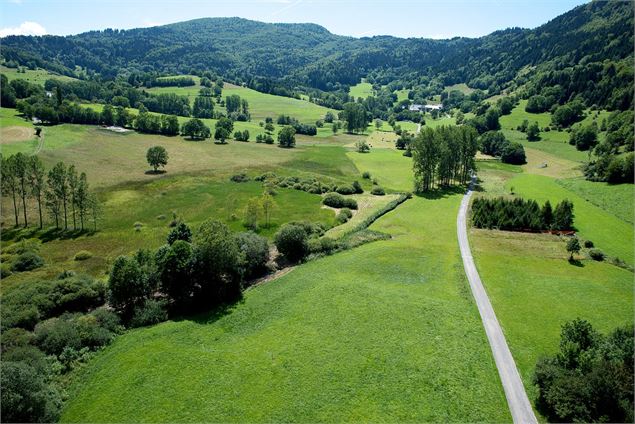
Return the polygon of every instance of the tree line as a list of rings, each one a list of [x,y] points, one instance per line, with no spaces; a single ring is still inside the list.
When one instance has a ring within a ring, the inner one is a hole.
[[[471,126],[441,126],[434,129],[424,128],[416,138],[410,144],[410,149],[412,153],[416,192],[425,192],[437,188],[454,184],[462,184],[470,180],[471,173],[475,168],[474,158],[477,151],[477,133]]]
[[[569,200],[563,200],[553,208],[548,200],[541,208],[535,200],[526,200],[521,198],[507,199],[502,197],[498,198],[489,198],[478,197],[471,203],[471,217],[473,225],[478,228],[495,229],[510,231],[531,231],[550,230],[565,231],[573,229],[574,210],[573,205]]]
[[[101,216],[101,206],[96,196],[90,189],[87,177],[85,172],[78,173],[74,165],[67,166],[64,162],[59,162],[47,172],[38,156],[27,156],[21,152],[11,156],[1,158],[2,196],[11,200],[16,228],[20,225],[20,219],[25,229],[29,224],[29,211],[33,206],[30,200],[34,201],[38,219],[39,229],[44,227],[44,211],[46,211],[58,229],[68,230],[71,225],[73,230],[85,230],[91,223],[93,229],[97,230],[97,223]]]

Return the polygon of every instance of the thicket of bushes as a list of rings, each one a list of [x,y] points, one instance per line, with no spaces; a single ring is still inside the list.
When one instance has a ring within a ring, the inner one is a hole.
[[[606,336],[599,333],[586,321],[577,319],[564,325],[561,332],[560,349],[555,355],[541,358],[536,366],[532,382],[539,388],[535,407],[551,422],[633,422],[634,352],[633,324],[616,329]]]
[[[565,199],[553,208],[548,200],[541,208],[536,201],[517,198],[510,200],[502,197],[494,199],[478,197],[472,202],[472,222],[475,227],[488,229],[536,231],[543,230],[573,230],[573,204]]]
[[[322,202],[324,205],[335,208],[343,208],[355,209],[359,208],[355,199],[345,197],[338,193],[331,192],[326,194],[323,199]]]

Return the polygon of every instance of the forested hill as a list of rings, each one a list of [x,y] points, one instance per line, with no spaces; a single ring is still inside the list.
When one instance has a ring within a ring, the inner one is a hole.
[[[578,7],[535,29],[505,29],[477,39],[461,38],[437,40],[383,36],[360,39],[335,35],[315,24],[269,24],[237,18],[207,18],[143,29],[94,31],[66,37],[54,36],[35,37],[15,36],[4,38],[1,55],[6,61],[26,65],[35,65],[66,74],[75,74],[78,67],[107,79],[138,72],[185,73],[215,72],[230,80],[263,85],[264,91],[271,85],[289,87],[309,87],[329,91],[358,82],[361,77],[372,76],[375,81],[385,83],[396,80],[414,81],[414,85],[423,85],[433,78],[445,85],[464,82],[475,88],[489,89],[491,93],[507,86],[524,66],[548,63],[555,70],[582,63],[622,60],[633,56],[633,4],[625,1],[596,1]]]

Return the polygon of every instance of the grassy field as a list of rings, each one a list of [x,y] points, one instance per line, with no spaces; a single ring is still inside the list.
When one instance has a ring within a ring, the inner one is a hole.
[[[612,185],[604,183],[593,182],[580,178],[568,179],[558,180],[557,183],[570,191],[575,193],[589,202],[611,213],[626,222],[632,224],[634,223],[634,216],[635,194],[633,185],[628,184]]]
[[[367,97],[371,96],[375,93],[372,88],[372,84],[363,81],[350,87],[349,94],[351,96],[364,99]]]
[[[543,113],[529,113],[524,111],[528,100],[521,100],[517,106],[512,110],[511,114],[500,117],[500,122],[504,135],[511,141],[519,142],[525,146],[548,153],[566,160],[577,162],[583,162],[588,161],[589,156],[588,152],[579,151],[573,146],[568,144],[570,135],[567,131],[540,131],[540,141],[530,142],[526,140],[526,134],[516,130],[516,129],[526,118],[529,123],[537,122],[541,130],[551,124],[551,114],[547,112]],[[589,125],[595,120],[599,126],[603,118],[608,116],[610,112],[604,111],[593,111],[587,110],[583,120],[573,125],[572,129],[578,128],[582,125]],[[604,133],[599,133],[600,140],[604,137]]]
[[[330,111],[337,115],[337,111],[303,100],[263,93],[248,88],[225,83],[222,93],[223,98],[227,96],[235,94],[248,101],[252,121],[257,125],[259,121],[263,120],[268,117],[275,119],[282,114],[291,116],[297,119],[301,122],[314,124],[318,119],[323,119],[327,111]],[[201,87],[197,85],[188,87],[155,87],[147,90],[152,93],[173,93],[190,97],[190,103],[192,104]],[[216,104],[214,109],[223,111],[226,109]],[[330,134],[330,126],[328,129]]]
[[[243,302],[221,316],[206,316],[163,324],[127,333],[98,355],[76,380],[63,415],[62,422],[203,421],[418,421],[510,421],[506,404],[484,332],[464,278],[454,235],[455,216],[461,196],[455,195],[439,200],[412,199],[376,222],[371,229],[392,233],[393,240],[378,242],[303,265],[279,279],[248,291]],[[414,225],[424,209],[432,225]]]
[[[531,381],[537,359],[543,355],[552,354],[558,350],[561,324],[576,318],[588,319],[598,330],[606,333],[616,327],[632,322],[633,306],[633,276],[632,272],[607,264],[585,259],[583,267],[568,264],[564,241],[555,236],[513,233],[472,229],[470,233],[470,242],[480,276],[485,285],[531,399],[535,398],[536,393]]]
[[[467,95],[471,94],[475,90],[467,86],[468,85],[464,83],[461,83],[452,85],[444,87],[444,91],[448,92],[453,91],[459,91],[464,94]]]
[[[26,69],[24,73],[18,72],[18,68],[9,68],[4,66],[0,66],[0,73],[5,75],[9,81],[16,79],[23,79],[34,84],[43,85],[47,79],[58,79],[68,81],[75,80],[75,78],[63,75],[55,74],[43,69],[32,70]]]

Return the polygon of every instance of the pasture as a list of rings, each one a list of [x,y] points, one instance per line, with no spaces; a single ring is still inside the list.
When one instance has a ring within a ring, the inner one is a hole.
[[[164,323],[154,327],[128,332],[103,351],[78,375],[63,415],[63,422],[150,421],[280,421],[508,421],[510,417],[487,341],[466,283],[456,245],[454,226],[460,195],[452,195],[440,200],[412,199],[378,220],[370,229],[390,233],[394,239],[372,243],[346,252],[307,263],[276,280],[249,290],[241,303],[224,312]],[[433,225],[414,225],[423,209]]]
[[[23,79],[32,84],[43,85],[47,79],[58,79],[66,81],[76,80],[75,78],[64,75],[56,74],[44,69],[24,69],[24,72],[18,72],[18,68],[10,68],[0,65],[0,73],[6,76],[9,81],[16,79]]]
[[[350,87],[349,91],[349,95],[354,97],[355,99],[359,98],[364,99],[367,97],[374,95],[374,91],[371,84],[362,80],[362,82]]]

